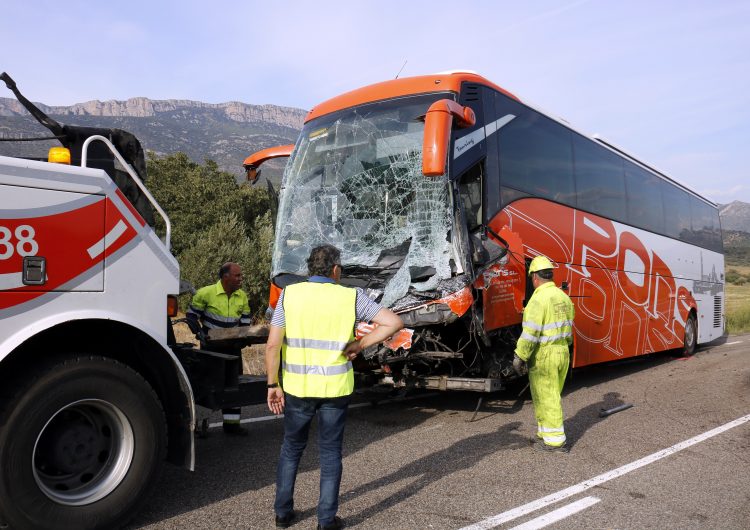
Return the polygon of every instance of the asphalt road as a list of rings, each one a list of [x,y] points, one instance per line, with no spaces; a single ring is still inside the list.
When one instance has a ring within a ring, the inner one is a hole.
[[[345,440],[340,512],[349,527],[379,529],[539,528],[553,520],[549,528],[674,529],[750,529],[750,335],[730,337],[701,348],[694,357],[684,360],[662,355],[577,370],[564,391],[565,426],[571,448],[570,454],[537,453],[531,445],[536,426],[528,391],[519,399],[511,392],[487,395],[473,422],[477,394],[439,394],[372,406],[365,403],[350,410]],[[210,438],[197,440],[195,473],[167,465],[153,496],[129,528],[167,529],[178,528],[273,528],[273,501],[277,456],[282,433],[282,421],[266,418],[267,410],[260,406],[243,408],[243,419],[262,419],[246,423],[253,435],[240,439],[224,436],[220,429],[212,429]],[[297,480],[296,506],[302,518],[293,528],[315,528],[319,474],[314,429]],[[634,407],[605,418],[599,418],[599,410],[627,403]]]

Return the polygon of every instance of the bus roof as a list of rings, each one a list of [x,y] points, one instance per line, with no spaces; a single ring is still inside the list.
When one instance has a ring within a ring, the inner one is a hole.
[[[314,107],[305,118],[305,123],[324,115],[365,104],[405,96],[441,92],[451,92],[459,94],[463,82],[480,84],[496,90],[555,121],[567,128],[638,164],[659,177],[667,180],[714,207],[719,207],[716,203],[702,196],[683,183],[608,142],[600,137],[583,132],[565,120],[541,109],[537,106],[525,101],[473,71],[455,70],[426,75],[391,80],[362,87],[327,100]]]
[[[463,82],[474,82],[493,88],[518,101],[517,97],[476,73],[464,71],[455,71],[386,81],[363,87],[343,94],[328,100],[316,106],[310,111],[305,119],[306,122],[321,116],[344,109],[372,102],[410,95],[438,92],[450,92],[459,93]]]

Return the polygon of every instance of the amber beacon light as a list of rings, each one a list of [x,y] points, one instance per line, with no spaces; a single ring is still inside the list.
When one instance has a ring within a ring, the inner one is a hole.
[[[48,153],[48,162],[62,164],[71,165],[71,158],[70,149],[63,147],[51,147]]]

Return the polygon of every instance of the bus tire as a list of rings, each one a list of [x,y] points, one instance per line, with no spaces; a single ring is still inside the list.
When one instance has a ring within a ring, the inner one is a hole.
[[[12,528],[98,529],[120,527],[128,521],[146,499],[159,476],[166,452],[166,430],[165,417],[158,397],[143,377],[131,368],[113,359],[83,355],[71,355],[36,369],[34,376],[19,383],[12,394],[0,406],[0,520]]]
[[[683,345],[681,351],[682,357],[688,357],[695,354],[697,343],[697,319],[695,314],[692,310],[689,314],[685,327]]]

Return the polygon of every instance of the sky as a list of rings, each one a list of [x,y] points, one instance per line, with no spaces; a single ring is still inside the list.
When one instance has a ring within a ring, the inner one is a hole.
[[[49,105],[67,105],[92,100],[126,99],[141,96],[153,99],[187,99],[213,103],[236,101],[309,109],[327,99],[356,88],[389,79],[454,70],[473,70],[518,96],[522,101],[564,119],[584,134],[597,134],[716,202],[750,201],[750,0],[641,0],[445,1],[441,0],[257,1],[128,0],[124,2],[4,0],[0,22],[0,71],[9,72],[29,99]],[[2,85],[0,97],[14,97]]]

